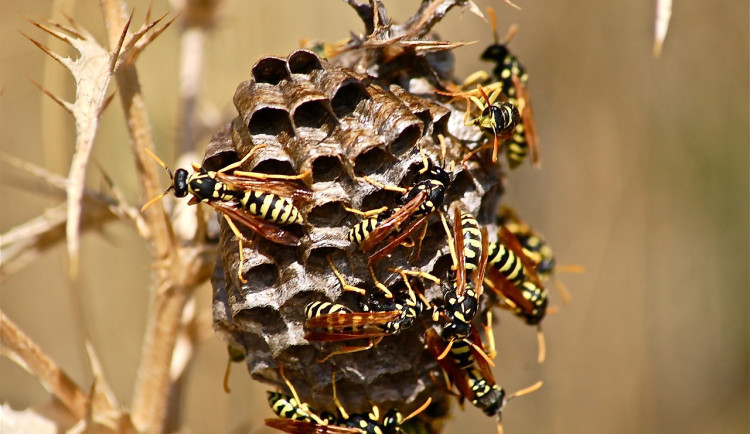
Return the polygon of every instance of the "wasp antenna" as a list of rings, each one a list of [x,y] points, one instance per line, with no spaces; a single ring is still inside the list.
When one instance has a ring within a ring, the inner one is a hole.
[[[438,361],[444,359],[447,355],[452,347],[453,343],[453,340],[450,340],[448,344],[444,350],[437,358]]]
[[[492,105],[489,98],[485,92],[481,84],[477,84],[477,88],[480,93],[485,101],[488,107]]]
[[[163,193],[157,196],[150,200],[145,204],[144,204],[140,210],[141,214],[142,213],[148,208],[152,205],[160,200],[170,192],[175,187],[171,184]]]
[[[538,351],[538,363],[543,363],[546,359],[546,341],[543,334],[542,330],[541,325],[537,325],[537,329]]]
[[[533,385],[515,392],[508,397],[507,400],[508,401],[514,398],[522,396],[528,394],[532,393],[540,389],[543,385],[543,381],[539,381],[534,384]]]
[[[423,168],[418,171],[420,175],[426,172],[429,168],[429,160],[421,146],[420,144],[419,147],[419,151],[422,161]]]
[[[487,10],[487,14],[489,15],[492,28],[493,35],[494,41],[495,44],[499,44],[499,37],[497,29],[497,22],[495,13],[493,8],[488,6]]]
[[[510,26],[508,31],[505,36],[503,44],[505,45],[509,44],[514,37],[518,30],[518,25],[514,23]]]
[[[418,408],[402,420],[402,423],[418,415],[427,409],[427,407],[431,404],[432,400],[432,397],[428,397],[428,399]]]
[[[173,180],[173,175],[172,171],[168,167],[155,153],[148,148],[144,148],[144,151],[159,164],[162,168],[166,170],[171,180],[172,178]],[[167,193],[166,191],[165,194]]]

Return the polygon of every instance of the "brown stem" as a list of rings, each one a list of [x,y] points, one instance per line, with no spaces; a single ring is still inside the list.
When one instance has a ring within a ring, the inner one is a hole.
[[[151,228],[150,237],[147,241],[155,259],[161,266],[155,269],[155,289],[151,297],[143,349],[133,396],[132,420],[138,431],[156,433],[162,432],[170,386],[169,369],[182,311],[190,293],[190,287],[178,283],[172,278],[177,272],[169,272],[177,267],[178,252],[169,222],[162,206],[154,206],[144,215],[147,225]],[[145,197],[155,197],[161,190],[156,166],[143,149],[153,149],[150,126],[135,65],[123,60],[116,72],[116,80],[132,146],[142,191]],[[100,0],[111,48],[116,45],[128,19],[123,13],[127,9],[125,3],[119,0]]]
[[[0,310],[0,342],[4,354],[7,347],[10,352],[8,356],[37,378],[41,384],[65,406],[76,419],[83,419],[86,415],[88,396],[73,381],[68,375],[64,373],[54,361],[27,335]]]

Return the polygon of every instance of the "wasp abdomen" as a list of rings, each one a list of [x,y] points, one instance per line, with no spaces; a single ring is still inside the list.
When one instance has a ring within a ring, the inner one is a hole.
[[[471,214],[465,213],[461,213],[461,223],[464,247],[465,267],[467,274],[476,270],[479,264],[481,258],[482,248],[481,234],[478,222],[476,220]]]
[[[530,312],[520,312],[518,316],[522,316],[529,325],[537,325],[545,316],[548,303],[548,297],[547,290],[539,287],[530,281],[526,281],[521,286],[521,290],[522,296],[532,304],[533,308]]]
[[[366,218],[351,228],[347,235],[347,239],[351,242],[358,245],[365,241],[369,237],[371,232],[374,230],[394,212],[398,210],[398,208],[394,208],[394,209],[380,213],[376,215]]]
[[[297,224],[301,224],[303,220],[300,212],[290,199],[281,197],[275,194],[251,190],[245,192],[244,195],[240,198],[240,202],[247,211],[267,221],[281,225]]]
[[[488,262],[507,278],[507,280],[516,285],[520,285],[526,278],[522,262],[518,256],[511,250],[501,243],[497,243],[491,242],[489,245]]]

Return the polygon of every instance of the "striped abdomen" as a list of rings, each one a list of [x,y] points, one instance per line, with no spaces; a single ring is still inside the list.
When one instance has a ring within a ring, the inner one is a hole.
[[[275,194],[252,190],[248,190],[239,198],[239,202],[245,210],[269,222],[281,225],[297,224],[301,224],[303,220],[300,212],[290,199],[279,196]]]
[[[548,303],[548,293],[546,289],[539,287],[530,281],[527,281],[522,284],[520,289],[523,297],[530,302],[533,307],[531,311],[521,311],[516,315],[523,317],[527,324],[532,325],[538,324],[545,316]]]
[[[364,242],[370,235],[370,233],[383,223],[391,214],[395,212],[400,208],[394,208],[392,209],[367,218],[357,224],[350,229],[347,235],[347,239],[351,242],[358,245]]]
[[[268,391],[267,393],[269,405],[276,414],[284,418],[311,422],[315,422],[310,416],[310,411],[305,404],[303,408],[294,398],[284,394],[276,392]]]
[[[513,169],[521,165],[525,159],[529,152],[529,148],[523,123],[519,123],[515,128],[511,137],[506,144],[506,156],[510,168]]]
[[[465,267],[467,275],[471,273],[477,269],[481,256],[482,245],[480,228],[478,223],[472,215],[467,213],[461,213],[461,223],[464,247]]]
[[[517,286],[521,284],[526,278],[522,262],[518,256],[511,250],[501,243],[489,242],[488,263],[498,270],[508,281]]]

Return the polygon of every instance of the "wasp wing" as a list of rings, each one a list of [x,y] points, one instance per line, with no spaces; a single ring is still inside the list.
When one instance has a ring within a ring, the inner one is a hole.
[[[455,384],[461,394],[470,401],[475,400],[475,395],[468,382],[466,372],[456,364],[452,357],[449,356],[439,360],[438,357],[444,352],[445,348],[443,339],[431,328],[425,332],[425,339],[428,350],[437,361],[453,383]]]
[[[322,425],[312,422],[297,420],[282,418],[269,418],[264,421],[267,426],[291,434],[349,434],[360,433],[361,431],[357,429],[332,425]]]
[[[403,230],[387,244],[372,254],[368,260],[368,264],[372,265],[383,259],[394,250],[397,246],[402,244],[406,238],[407,238],[430,217],[428,215],[424,215],[410,224],[407,228]]]
[[[473,276],[473,282],[475,290],[477,294],[477,298],[479,298],[483,292],[483,286],[484,278],[487,268],[487,261],[489,249],[489,239],[486,227],[482,227],[481,230],[482,248],[480,260]]]
[[[518,97],[524,100],[523,112],[521,113],[521,117],[524,129],[524,133],[527,144],[529,148],[530,156],[531,161],[534,167],[540,167],[541,163],[541,158],[536,129],[535,119],[531,105],[531,101],[526,86],[522,84],[521,80],[517,75],[513,75],[514,88],[516,88]]]
[[[416,196],[389,217],[370,233],[370,235],[360,244],[360,248],[363,252],[367,252],[371,250],[378,244],[390,235],[394,231],[398,229],[402,224],[408,220],[424,201],[428,195],[425,191],[420,191]]]
[[[282,197],[289,198],[298,206],[310,203],[312,199],[312,192],[303,184],[294,180],[276,179],[264,179],[260,177],[246,176],[236,173],[250,173],[248,172],[236,172],[232,174],[217,172],[215,177],[232,188],[238,190],[251,190],[274,194]]]
[[[233,202],[215,201],[210,201],[206,203],[238,223],[251,229],[268,240],[275,243],[288,246],[299,246],[301,242],[299,237],[293,233],[252,214],[246,211]]]
[[[498,233],[498,241],[504,244],[507,248],[511,249],[514,253],[522,262],[527,278],[540,288],[544,288],[537,274],[535,265],[528,256],[524,253],[523,248],[517,237],[503,225]]]
[[[395,311],[371,312],[349,313],[335,313],[322,315],[310,318],[306,322],[307,328],[349,328],[382,325],[397,318],[401,315],[401,311]]]

